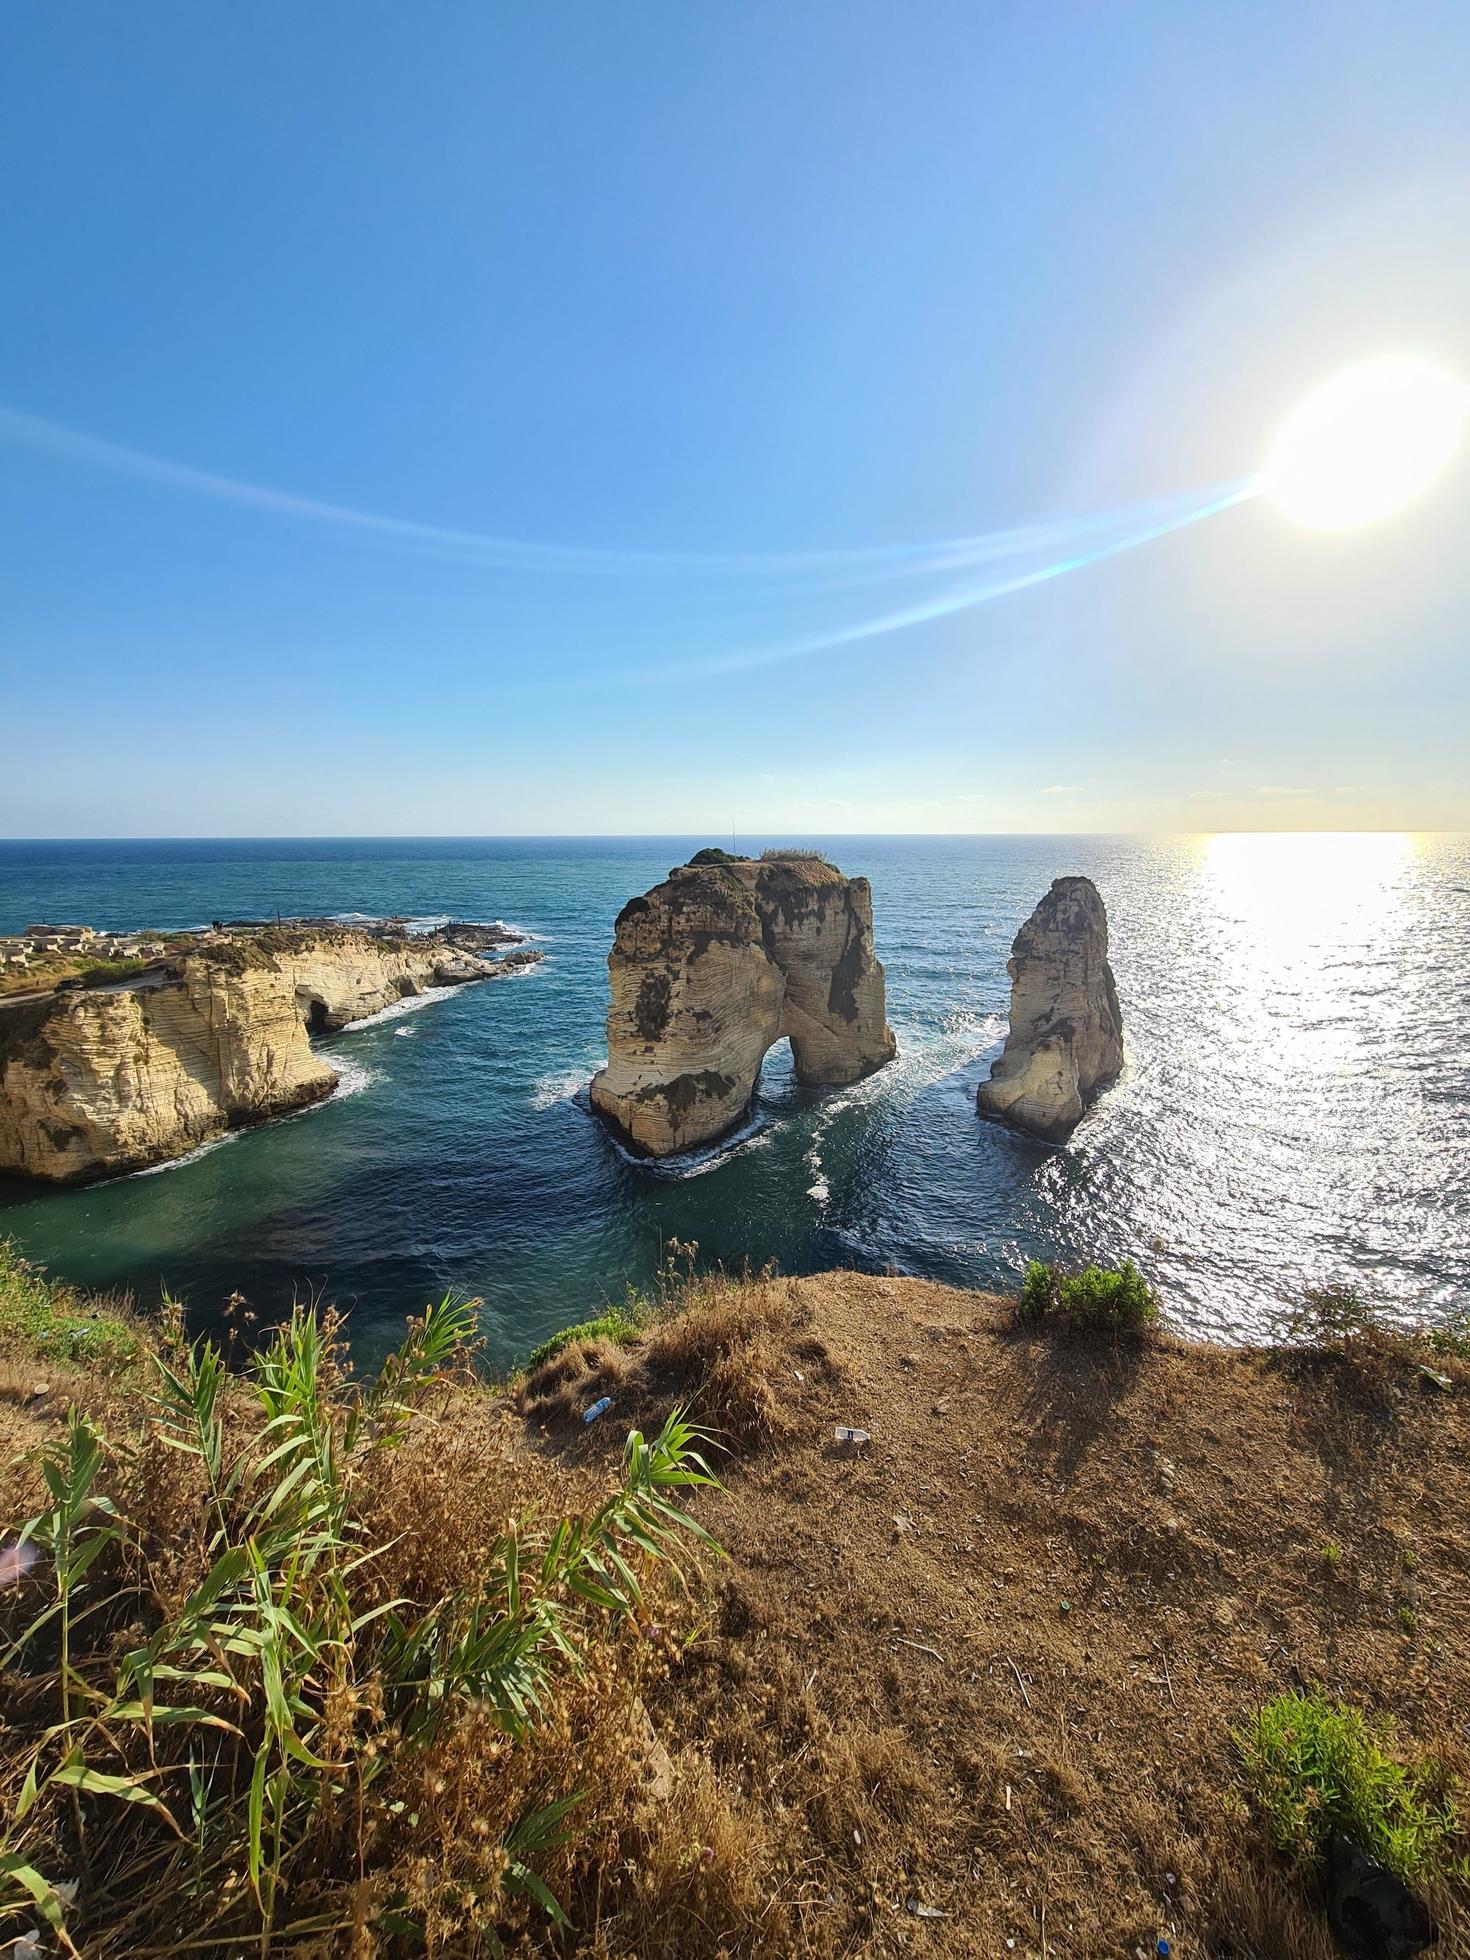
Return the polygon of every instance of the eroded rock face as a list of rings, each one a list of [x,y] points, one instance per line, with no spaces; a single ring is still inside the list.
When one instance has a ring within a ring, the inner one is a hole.
[[[176,966],[118,988],[65,992],[0,1008],[0,1169],[54,1181],[75,1181],[137,1169],[178,1156],[227,1129],[304,1106],[329,1094],[338,1078],[308,1036],[341,1028],[425,988],[492,977],[499,969],[431,938],[392,938],[339,929],[283,932],[225,941],[185,955]]]
[[[609,967],[612,1000],[607,1019],[608,1063],[592,1082],[592,1102],[637,1149],[661,1157],[713,1141],[738,1124],[746,1109],[764,1056],[776,1039],[789,1036],[798,1079],[831,1086],[856,1081],[893,1058],[896,1043],[885,1018],[884,972],[873,953],[870,887],[818,859],[791,858],[676,867],[664,883],[626,905],[617,920]]]
[[[1120,1072],[1123,1060],[1122,1022],[1114,978],[1108,959],[1108,928],[1103,902],[1093,882],[1085,877],[1058,878],[1017,935],[1008,964],[1012,987],[1009,1030],[1004,1048],[978,1092],[979,1111],[1050,1143],[1066,1142],[1092,1101]]]

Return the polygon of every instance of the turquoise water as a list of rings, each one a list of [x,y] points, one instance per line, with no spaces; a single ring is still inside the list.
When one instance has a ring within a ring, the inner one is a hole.
[[[582,1091],[601,1057],[611,923],[621,904],[709,839],[0,843],[0,932],[49,916],[114,928],[282,913],[390,913],[508,920],[535,934],[547,958],[521,978],[432,997],[323,1043],[345,1078],[333,1102],[228,1140],[175,1167],[68,1192],[0,1180],[0,1229],[68,1278],[183,1293],[201,1325],[238,1289],[264,1316],[313,1289],[351,1308],[357,1339],[369,1350],[398,1330],[405,1315],[451,1287],[482,1296],[491,1351],[502,1360],[648,1277],[669,1238],[697,1241],[705,1258],[901,1270],[974,1286],[1010,1283],[1030,1255],[1139,1259],[1179,1324],[1207,1334],[1265,1334],[1305,1280],[1357,1279],[1405,1314],[1439,1316],[1470,1294],[1470,838],[816,838],[846,871],[869,875],[900,1060],[855,1089],[815,1094],[794,1085],[784,1044],[768,1058],[749,1139],[709,1161],[660,1169],[628,1163],[586,1109]],[[1053,876],[1091,874],[1107,899],[1129,1054],[1127,1073],[1063,1152],[1032,1145],[977,1119],[973,1092],[1004,1034],[1009,940]]]

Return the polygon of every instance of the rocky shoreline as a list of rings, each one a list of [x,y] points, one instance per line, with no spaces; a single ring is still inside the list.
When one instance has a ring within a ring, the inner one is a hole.
[[[162,958],[113,979],[103,967],[32,997],[0,1004],[0,1170],[53,1183],[77,1183],[145,1168],[176,1158],[226,1131],[307,1106],[330,1095],[339,1077],[312,1045],[312,1037],[339,1031],[409,996],[501,977],[537,962],[542,954],[502,924],[458,924],[409,935],[397,920],[346,926],[329,920],[231,925],[173,939]],[[510,944],[518,949],[490,959],[483,955]]]

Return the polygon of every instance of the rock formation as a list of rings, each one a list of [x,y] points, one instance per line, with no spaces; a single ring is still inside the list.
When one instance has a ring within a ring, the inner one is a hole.
[[[1122,1022],[1113,974],[1109,962],[1106,912],[1096,886],[1085,877],[1058,878],[1016,936],[1008,964],[1012,985],[1009,1032],[1001,1055],[977,1093],[979,1111],[1051,1143],[1065,1142],[1097,1094],[1119,1074],[1123,1059]]]
[[[339,1029],[426,988],[491,978],[510,962],[486,963],[435,935],[399,937],[341,928],[273,929],[208,936],[170,962],[129,981],[0,1005],[0,1169],[62,1183],[109,1175],[166,1161],[233,1127],[304,1106],[329,1094],[338,1078],[308,1037]]]
[[[848,879],[821,859],[798,856],[746,861],[711,852],[671,872],[667,880],[623,907],[608,962],[612,999],[607,1018],[608,1062],[592,1083],[592,1103],[640,1152],[662,1157],[712,1141],[737,1125],[747,1108],[764,1055],[777,1038],[789,1037],[799,1081],[832,1086],[856,1081],[892,1059],[896,1042],[885,1018],[884,970],[873,954],[871,896],[867,879]]]

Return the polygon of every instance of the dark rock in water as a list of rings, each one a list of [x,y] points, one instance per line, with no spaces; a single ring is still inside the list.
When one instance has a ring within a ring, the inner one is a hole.
[[[1108,960],[1108,928],[1103,902],[1092,880],[1076,876],[1057,879],[1016,936],[1007,968],[1012,981],[1009,1030],[1003,1051],[976,1095],[979,1111],[1048,1142],[1065,1142],[1097,1094],[1120,1073],[1123,1060],[1122,1022],[1114,978]]]
[[[1328,1922],[1345,1951],[1354,1960],[1411,1960],[1437,1942],[1437,1935],[1425,1905],[1400,1878],[1343,1835],[1334,1835],[1328,1842],[1323,1874]]]

